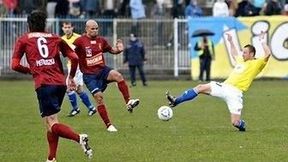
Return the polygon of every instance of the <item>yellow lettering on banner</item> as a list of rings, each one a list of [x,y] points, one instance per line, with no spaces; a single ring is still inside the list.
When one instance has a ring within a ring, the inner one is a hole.
[[[97,65],[103,63],[103,58],[102,54],[99,54],[92,57],[88,58],[86,58],[87,67],[88,66],[92,66]]]

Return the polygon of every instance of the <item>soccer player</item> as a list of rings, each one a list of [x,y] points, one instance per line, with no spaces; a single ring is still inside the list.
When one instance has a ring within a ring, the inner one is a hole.
[[[75,51],[79,58],[79,65],[80,69],[83,74],[83,79],[86,86],[89,90],[96,102],[98,112],[106,126],[108,132],[116,132],[117,130],[111,123],[107,112],[103,97],[103,93],[109,83],[113,82],[117,82],[118,87],[124,98],[128,111],[132,112],[135,107],[140,103],[139,99],[131,99],[130,96],[128,87],[122,75],[118,71],[114,70],[109,67],[105,65],[104,54],[106,52],[113,54],[120,54],[124,48],[122,40],[117,40],[116,47],[111,47],[106,40],[102,37],[98,35],[99,27],[97,22],[93,20],[88,20],[85,27],[86,33],[80,37],[75,40],[73,44],[75,45]]]
[[[92,105],[88,96],[85,92],[84,89],[83,84],[83,75],[81,71],[80,72],[79,67],[77,67],[76,73],[74,79],[74,80],[76,84],[76,89],[75,91],[71,91],[70,89],[67,89],[67,94],[69,98],[71,105],[72,105],[72,109],[68,116],[72,117],[80,113],[80,110],[77,103],[77,98],[76,93],[78,94],[84,104],[88,109],[88,115],[91,116],[96,113],[96,108]],[[63,40],[73,49],[75,48],[73,44],[76,38],[77,38],[81,36],[73,32],[74,27],[73,26],[71,22],[66,22],[66,21],[62,23],[62,29],[64,33],[64,34],[62,37]],[[69,59],[67,65],[69,75],[71,68],[71,63]],[[68,75],[67,79],[67,81],[69,77]]]
[[[45,32],[45,28],[47,15],[43,11],[35,10],[27,18],[29,28],[29,32],[20,37],[17,41],[15,45],[12,60],[12,69],[21,73],[28,74],[32,74],[34,80],[39,106],[40,114],[47,128],[47,139],[49,146],[49,150],[47,162],[55,162],[59,137],[60,137],[72,140],[80,144],[85,154],[90,158],[92,157],[92,150],[88,144],[88,138],[87,134],[78,134],[68,126],[59,122],[58,119],[57,114],[60,110],[61,105],[66,91],[66,87],[65,78],[60,57],[60,51],[63,56],[67,56],[71,61],[71,70],[69,76],[69,82],[68,86],[73,89],[76,86],[73,79],[78,63],[78,57],[70,47],[59,36]],[[20,62],[25,53],[29,67],[23,66]]]
[[[217,82],[213,81],[209,83],[205,84],[200,84],[195,87],[191,89],[186,90],[181,96],[175,97],[171,95],[167,91],[166,96],[171,107],[174,107],[184,102],[189,100],[193,100],[199,94],[205,94],[221,98],[225,101],[227,105],[231,115],[231,122],[233,126],[239,129],[239,131],[246,131],[245,121],[241,119],[241,113],[243,106],[242,93],[248,90],[254,78],[260,73],[267,63],[271,53],[270,49],[264,40],[265,33],[262,32],[259,37],[263,47],[264,51],[264,56],[257,58],[254,57],[256,52],[254,46],[249,44],[244,46],[242,55],[239,55],[233,42],[231,35],[227,34],[227,39],[230,44],[231,48],[232,57],[237,63],[232,72],[226,80],[222,83]]]

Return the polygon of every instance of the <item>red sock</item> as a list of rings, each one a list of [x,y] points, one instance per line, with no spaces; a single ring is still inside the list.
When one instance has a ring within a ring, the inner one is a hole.
[[[60,123],[57,123],[53,125],[51,129],[53,131],[51,132],[63,138],[74,140],[74,141],[79,142],[80,138],[79,134],[78,134],[75,132],[69,127],[65,125]]]
[[[97,110],[102,119],[106,126],[107,127],[109,127],[111,125],[108,115],[108,111],[107,113],[106,108],[104,104],[103,105],[99,105],[97,106]]]
[[[117,82],[118,86],[118,88],[122,94],[126,103],[127,104],[130,98],[129,90],[127,85],[125,81],[126,80],[121,80],[123,81]]]
[[[56,160],[56,155],[58,144],[58,142],[59,136],[58,136],[55,134],[51,132],[47,131],[47,140],[49,145],[49,149],[48,160],[53,160],[54,157]]]

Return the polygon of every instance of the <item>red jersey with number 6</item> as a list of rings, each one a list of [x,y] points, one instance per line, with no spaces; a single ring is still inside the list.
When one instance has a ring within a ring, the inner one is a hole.
[[[98,36],[94,39],[88,38],[85,34],[75,40],[73,44],[75,45],[75,51],[78,56],[79,60],[79,67],[82,73],[87,74],[96,74],[105,66],[105,62],[103,53],[108,52],[113,48],[108,44],[108,42],[102,37]]]
[[[64,73],[62,63],[60,57],[60,51],[64,57],[71,55],[74,51],[58,36],[54,34],[49,33],[35,32],[30,32],[32,33],[27,33],[20,37],[17,41],[15,45],[12,59],[13,61],[12,66],[14,66],[17,71],[24,73],[32,73],[34,80],[36,89],[42,85],[66,85]],[[20,60],[25,54],[27,61],[29,65],[29,68],[20,65]]]

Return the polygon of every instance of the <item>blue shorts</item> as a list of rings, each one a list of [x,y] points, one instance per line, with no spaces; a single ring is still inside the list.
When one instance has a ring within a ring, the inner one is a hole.
[[[64,85],[42,85],[42,86],[36,89],[37,96],[39,104],[40,113],[41,117],[49,116],[55,114],[59,112],[66,92],[66,86]]]
[[[83,80],[87,88],[90,92],[92,94],[94,94],[100,91],[103,92],[104,92],[108,85],[109,81],[107,81],[107,76],[108,78],[109,73],[112,69],[110,67],[106,66],[97,74],[83,74]]]

